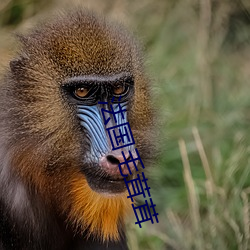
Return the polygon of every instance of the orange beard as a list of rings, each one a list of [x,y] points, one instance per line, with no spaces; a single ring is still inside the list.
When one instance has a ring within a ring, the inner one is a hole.
[[[53,205],[53,200],[58,202],[57,206],[62,208],[62,212],[68,214],[68,223],[74,225],[76,229],[87,234],[88,237],[92,235],[104,241],[113,240],[118,240],[119,236],[118,227],[119,223],[123,223],[126,215],[132,210],[131,201],[126,197],[129,195],[127,191],[113,196],[97,193],[90,188],[87,181],[81,173],[72,168],[71,171],[56,173],[53,175],[46,175],[41,171],[44,167],[43,157],[37,157],[37,156],[32,149],[28,148],[28,150],[24,150],[20,152],[13,157],[13,166],[17,166],[19,169],[19,175],[23,177],[27,183],[32,183],[36,186],[43,198],[45,203]]]
[[[123,193],[113,196],[105,196],[104,194],[100,194],[92,190],[89,186],[86,179],[80,174],[74,177],[71,183],[71,188],[70,195],[72,204],[70,209],[69,216],[69,220],[74,222],[74,223],[78,229],[79,227],[82,232],[88,229],[88,236],[93,235],[100,239],[104,241],[111,240],[119,240],[118,224],[123,222],[125,217],[132,209],[130,200],[127,198],[128,194],[127,191]]]

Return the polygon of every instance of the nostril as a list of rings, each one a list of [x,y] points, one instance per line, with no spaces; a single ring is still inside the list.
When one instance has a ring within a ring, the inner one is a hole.
[[[119,165],[120,163],[120,162],[117,158],[112,155],[109,155],[106,157],[107,159],[110,163]]]

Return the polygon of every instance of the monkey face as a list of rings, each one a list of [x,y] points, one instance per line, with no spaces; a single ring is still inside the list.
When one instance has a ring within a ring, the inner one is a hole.
[[[62,85],[63,94],[67,97],[67,101],[71,104],[76,111],[81,127],[81,133],[85,135],[84,139],[80,143],[89,145],[86,153],[82,155],[80,164],[82,172],[86,177],[91,188],[98,192],[107,193],[117,193],[124,192],[126,188],[123,177],[119,170],[119,164],[124,162],[135,155],[134,144],[132,140],[132,135],[123,136],[125,132],[129,132],[127,113],[129,100],[133,99],[134,91],[134,85],[133,76],[126,73],[123,73],[110,76],[90,75],[80,76],[70,78]],[[127,175],[127,179],[131,179],[132,175],[128,176],[129,170],[133,172],[139,160],[128,162],[128,169],[125,163],[120,167],[123,173]],[[114,132],[121,133],[118,149],[113,145],[117,139]],[[108,135],[107,130],[112,132]],[[103,111],[107,111],[106,115]]]

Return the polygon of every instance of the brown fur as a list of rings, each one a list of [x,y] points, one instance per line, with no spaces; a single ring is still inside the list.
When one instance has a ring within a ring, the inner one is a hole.
[[[78,11],[70,14],[63,15],[52,21],[38,27],[26,36],[21,36],[22,49],[17,58],[11,62],[11,70],[7,75],[1,91],[2,95],[0,103],[3,108],[0,114],[1,124],[0,130],[1,144],[1,158],[9,166],[11,173],[23,182],[28,189],[35,190],[42,198],[46,206],[58,213],[66,216],[68,224],[106,240],[118,238],[118,225],[123,222],[125,214],[131,210],[131,203],[126,193],[111,197],[96,193],[89,187],[86,180],[80,171],[78,164],[82,151],[80,140],[80,132],[76,115],[69,105],[64,100],[60,91],[60,85],[69,77],[88,74],[101,75],[111,75],[129,71],[134,76],[135,84],[135,98],[131,100],[132,106],[129,116],[129,120],[139,151],[142,156],[150,151],[148,134],[152,125],[152,116],[149,101],[149,92],[140,54],[137,43],[127,31],[119,25],[115,25],[87,11]]]

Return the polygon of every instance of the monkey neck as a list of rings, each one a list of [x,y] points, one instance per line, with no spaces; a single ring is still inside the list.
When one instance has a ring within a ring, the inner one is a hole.
[[[50,205],[45,203],[43,199],[32,185],[27,186],[18,175],[15,174],[12,167],[8,161],[3,160],[0,163],[0,245],[0,250],[23,249],[63,249],[97,249],[101,250],[108,249],[127,249],[124,231],[120,227],[119,230],[120,239],[115,242],[111,240],[107,243],[90,236],[88,230],[80,233],[75,232],[71,227],[72,226],[66,224],[66,219],[59,212],[54,210]],[[9,158],[5,153],[5,157],[0,157],[0,159],[4,159]],[[0,151],[0,155],[4,154]]]
[[[13,184],[13,177],[12,180],[9,184],[9,191],[3,195],[1,192],[0,209],[0,249],[6,250],[17,249],[25,249],[29,250],[38,249],[86,249],[101,250],[108,249],[115,250],[122,249],[127,250],[126,238],[123,229],[119,230],[120,235],[120,239],[115,242],[112,241],[104,243],[95,239],[93,236],[87,237],[88,233],[82,234],[73,233],[73,230],[65,224],[65,220],[54,212],[45,207],[41,201],[39,196],[31,193],[25,192],[21,183],[16,180]],[[9,197],[8,201],[3,197]]]

